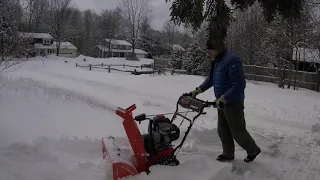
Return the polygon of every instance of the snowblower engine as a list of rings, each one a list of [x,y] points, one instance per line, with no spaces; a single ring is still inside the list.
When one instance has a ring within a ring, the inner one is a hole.
[[[149,120],[148,134],[143,134],[144,145],[147,153],[151,154],[151,155],[169,148],[172,147],[172,142],[178,140],[180,136],[180,129],[176,125],[171,123],[170,119],[162,115],[159,115]],[[145,114],[142,114],[134,118],[138,121],[142,121],[146,119]]]
[[[155,117],[154,117],[152,121],[150,121],[149,126],[149,133],[144,135],[143,136],[146,151],[150,154],[153,154],[157,152],[162,151],[170,147],[172,147],[172,142],[180,138],[180,130],[176,125],[171,123],[169,119],[164,116],[160,115],[159,115]]]

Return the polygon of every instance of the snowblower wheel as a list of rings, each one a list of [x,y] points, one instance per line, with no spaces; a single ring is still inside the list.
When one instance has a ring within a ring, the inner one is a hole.
[[[176,166],[180,164],[179,160],[175,157],[177,156],[166,156],[168,157],[163,157],[158,160],[157,164],[159,165],[163,165]]]

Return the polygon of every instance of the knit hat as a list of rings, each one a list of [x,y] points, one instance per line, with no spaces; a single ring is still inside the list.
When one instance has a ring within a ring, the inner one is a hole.
[[[221,40],[216,40],[212,38],[211,39],[210,35],[206,43],[206,46],[208,50],[215,50],[219,52],[221,52],[225,49],[225,45],[223,41]]]

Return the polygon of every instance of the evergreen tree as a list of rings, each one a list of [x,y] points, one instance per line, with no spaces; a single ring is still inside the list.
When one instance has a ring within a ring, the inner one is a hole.
[[[226,38],[227,30],[231,20],[233,20],[232,9],[236,10],[237,9],[244,10],[253,5],[257,1],[261,4],[265,18],[270,22],[272,21],[277,14],[281,15],[285,18],[291,17],[296,18],[300,17],[303,5],[305,0],[231,0],[231,5],[234,7],[229,7],[224,0],[164,0],[167,2],[173,1],[171,8],[171,19],[179,25],[183,23],[187,27],[191,27],[197,31],[205,20],[208,24],[207,32],[211,37],[216,39],[223,40]]]
[[[183,69],[187,70],[187,73],[190,74],[201,74],[199,75],[207,74],[209,68],[210,71],[210,63],[208,59],[207,58],[206,51],[203,50],[197,41],[194,41],[194,42],[190,48],[188,48],[187,56],[188,58],[184,61],[183,65]]]
[[[5,71],[14,66],[18,64],[25,59],[23,58],[27,56],[27,45],[21,37],[17,30],[15,18],[17,11],[16,11],[19,6],[19,1],[4,0],[0,0],[0,5],[1,3],[0,10],[0,73]]]
[[[183,52],[179,51],[174,51],[174,55],[173,53],[171,61],[169,61],[169,65],[171,68],[178,69],[182,69],[183,63]]]

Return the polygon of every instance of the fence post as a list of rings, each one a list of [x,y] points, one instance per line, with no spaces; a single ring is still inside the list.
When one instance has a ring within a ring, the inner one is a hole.
[[[317,85],[317,89],[316,87],[318,93],[320,90],[320,66],[319,68],[316,75]]]
[[[76,68],[78,66],[76,62]]]
[[[111,70],[111,67],[109,65],[108,67],[108,71],[110,74]]]
[[[253,68],[254,68],[253,71],[253,80],[256,81],[256,65],[254,65]]]
[[[90,63],[89,68],[91,72],[92,69],[92,65]]]

